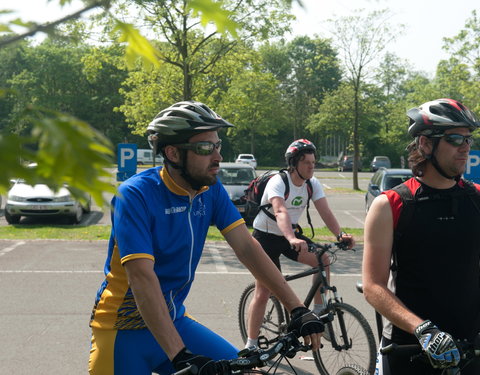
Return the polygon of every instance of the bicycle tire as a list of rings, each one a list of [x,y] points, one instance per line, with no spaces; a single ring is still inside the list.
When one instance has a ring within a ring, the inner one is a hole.
[[[323,344],[323,348],[313,352],[314,361],[321,375],[336,375],[339,370],[348,365],[356,365],[367,370],[370,375],[374,373],[376,361],[376,346],[374,334],[368,322],[362,314],[354,307],[345,303],[334,302],[328,306],[328,311],[334,313],[334,317],[333,321],[325,325],[325,329],[329,330],[331,341],[322,340]],[[340,326],[340,319],[343,318],[351,347],[347,349],[343,348],[335,348],[333,342],[333,338],[340,344],[343,339]]]
[[[368,375],[372,374],[362,367],[355,364],[348,364],[340,369],[336,374],[337,375]]]
[[[267,305],[263,321],[260,330],[260,335],[265,337],[269,340],[276,338],[281,333],[285,331],[286,324],[282,305],[275,296],[271,295]],[[239,326],[242,339],[245,344],[248,336],[247,330],[248,326],[248,309],[251,301],[252,301],[255,289],[255,284],[251,282],[242,293],[240,298],[238,310]]]

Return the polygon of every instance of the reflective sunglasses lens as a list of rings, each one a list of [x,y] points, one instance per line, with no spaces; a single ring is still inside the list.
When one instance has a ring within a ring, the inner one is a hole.
[[[215,144],[211,142],[200,142],[196,143],[196,148],[195,152],[200,155],[209,155],[213,153],[215,146]]]
[[[469,145],[473,144],[473,139],[469,136],[465,136],[458,134],[448,134],[444,136],[445,140],[450,144],[454,146],[459,147],[463,145],[464,141]]]

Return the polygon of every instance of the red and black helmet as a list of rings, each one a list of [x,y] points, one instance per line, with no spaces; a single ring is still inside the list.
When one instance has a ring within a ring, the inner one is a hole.
[[[480,122],[474,113],[461,103],[452,99],[443,98],[424,103],[418,107],[413,108],[407,111],[407,115],[410,119],[408,134],[413,137],[421,135],[429,136],[436,134],[441,134],[447,129],[464,127],[468,128],[472,131],[480,126]]]
[[[291,143],[288,147],[285,154],[285,159],[288,166],[295,166],[296,162],[293,161],[298,159],[301,155],[305,153],[315,153],[316,149],[315,145],[307,139],[298,139]]]

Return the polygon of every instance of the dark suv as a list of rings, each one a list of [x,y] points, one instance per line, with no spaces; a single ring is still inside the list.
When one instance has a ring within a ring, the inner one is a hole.
[[[353,166],[354,156],[352,155],[347,155],[340,159],[338,167],[338,171],[342,172],[345,171],[353,171]],[[361,171],[362,165],[360,157],[358,161],[357,171]]]

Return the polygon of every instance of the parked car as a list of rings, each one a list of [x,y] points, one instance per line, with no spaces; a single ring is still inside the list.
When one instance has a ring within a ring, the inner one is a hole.
[[[8,192],[4,212],[6,221],[10,224],[18,224],[22,216],[64,216],[68,218],[70,223],[77,224],[81,222],[84,213],[89,212],[91,208],[90,197],[86,205],[82,205],[79,201],[75,200],[67,188],[63,187],[56,192],[52,191],[47,185],[41,184],[37,184],[33,186],[27,184],[21,179],[13,180],[13,185]]]
[[[374,174],[371,179],[369,183],[365,197],[365,208],[367,213],[374,199],[384,191],[388,190],[404,182],[413,176],[412,170],[408,169],[389,169],[381,167]]]
[[[387,168],[391,168],[391,163],[389,157],[385,156],[374,156],[371,163],[370,164],[370,169],[372,172],[376,172],[379,168],[383,167],[389,169]]]
[[[340,159],[338,167],[338,171],[342,172],[345,171],[353,171],[353,166],[354,156],[352,155],[345,155],[344,157]],[[357,171],[361,171],[362,165],[361,159],[359,159],[358,162]]]
[[[253,154],[239,154],[236,160],[235,159],[235,163],[245,163],[250,165],[254,168],[258,167],[257,166],[257,162]]]
[[[246,221],[247,223],[251,222],[245,218],[245,212],[246,202],[244,198],[245,190],[249,184],[256,176],[254,168],[248,164],[240,163],[225,163],[221,162],[219,173],[217,177],[221,181],[228,193],[230,198]]]
[[[150,149],[137,149],[137,164],[141,165],[148,164],[153,164],[153,151]],[[156,155],[155,159],[155,163],[157,166],[163,164],[163,157],[160,155]]]

